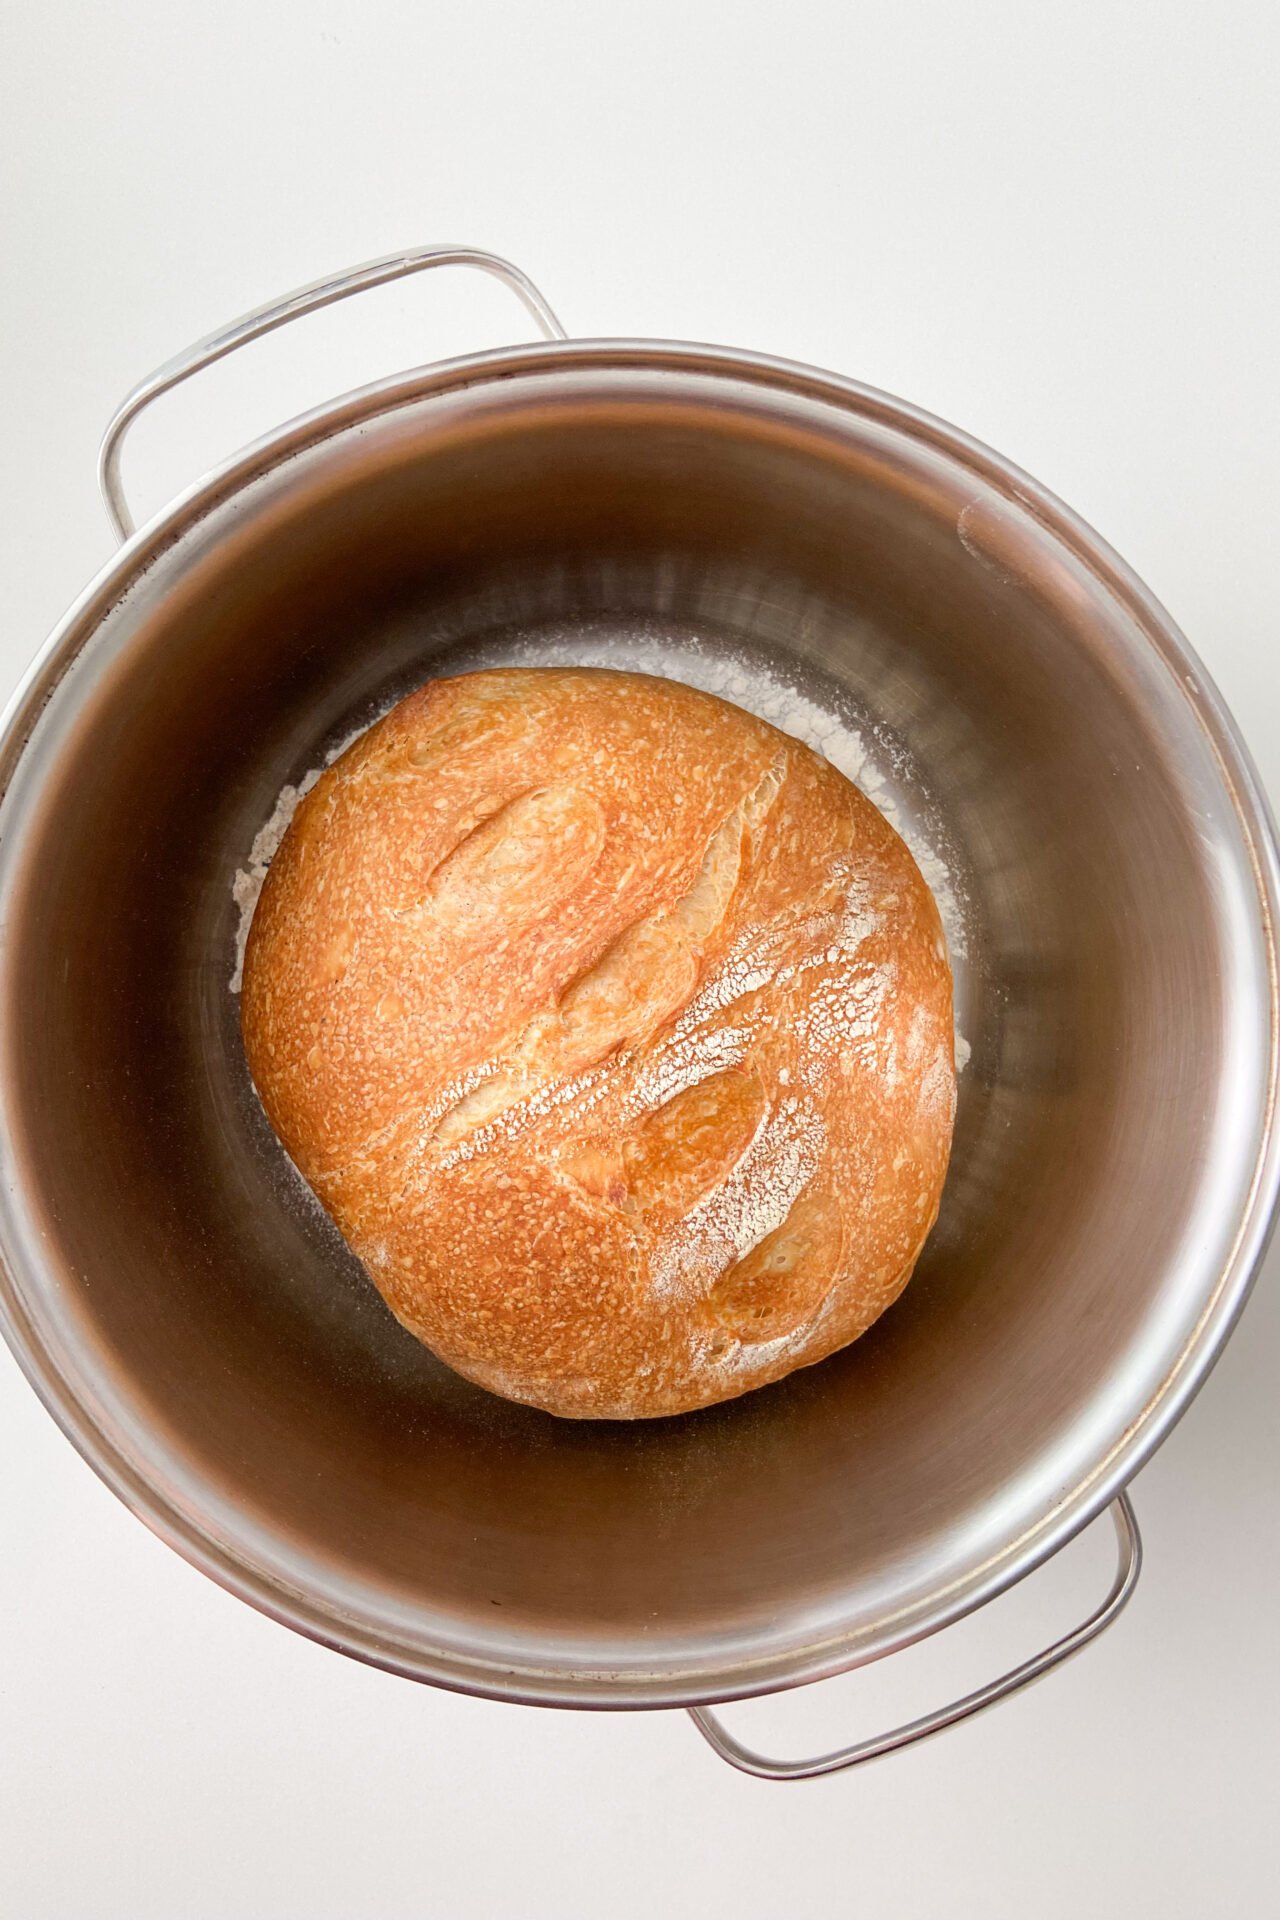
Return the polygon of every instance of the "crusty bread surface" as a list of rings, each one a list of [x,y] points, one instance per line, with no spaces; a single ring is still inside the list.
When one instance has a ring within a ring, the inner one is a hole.
[[[938,1211],[956,1105],[950,970],[937,908],[906,846],[862,793],[811,750],[729,704],[668,680],[587,669],[503,669],[432,682],[400,703],[335,761],[301,803],[268,873],[247,942],[241,1018],[248,1063],[273,1128],[400,1320],[451,1366],[494,1392],[570,1417],[629,1418],[674,1414],[741,1394],[831,1354],[867,1329],[904,1287]]]

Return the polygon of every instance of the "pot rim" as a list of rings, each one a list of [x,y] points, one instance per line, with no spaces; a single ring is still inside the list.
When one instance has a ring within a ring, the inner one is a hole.
[[[0,806],[20,756],[57,684],[137,578],[204,518],[267,472],[355,426],[434,396],[564,367],[720,377],[786,390],[895,429],[977,473],[1057,538],[1129,612],[1146,642],[1167,667],[1214,753],[1249,854],[1269,967],[1269,1042],[1266,1104],[1250,1183],[1232,1247],[1194,1329],[1154,1396],[1137,1412],[1119,1442],[1041,1518],[978,1567],[940,1587],[926,1611],[913,1604],[912,1615],[741,1662],[729,1671],[585,1669],[504,1664],[442,1648],[421,1650],[289,1584],[162,1487],[147,1459],[110,1427],[67,1352],[54,1351],[0,1234],[0,1329],[40,1400],[85,1460],[134,1514],[192,1565],[260,1611],[327,1647],[397,1674],[486,1698],[552,1706],[667,1708],[750,1696],[835,1675],[918,1641],[974,1610],[1040,1565],[1103,1510],[1163,1441],[1206,1379],[1244,1305],[1266,1252],[1280,1199],[1280,1130],[1276,1124],[1280,1058],[1280,854],[1272,812],[1248,749],[1209,673],[1168,613],[1106,541],[1049,490],[983,443],[924,410],[863,383],[785,358],[689,342],[608,338],[548,342],[455,357],[372,382],[293,418],[230,456],[159,509],[102,567],[45,641],[0,716]]]

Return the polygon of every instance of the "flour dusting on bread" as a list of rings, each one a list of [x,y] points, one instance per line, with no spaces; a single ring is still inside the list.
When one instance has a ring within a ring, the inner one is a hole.
[[[527,641],[503,642],[484,650],[483,665],[622,667],[631,672],[674,679],[732,703],[812,748],[858,786],[905,840],[938,908],[952,965],[963,961],[969,948],[964,898],[942,846],[897,804],[896,784],[886,769],[901,753],[872,727],[858,725],[844,712],[800,690],[758,658],[659,634],[620,642],[614,634],[595,641],[576,631],[559,637],[542,633]],[[366,730],[350,732],[295,784],[284,785],[271,815],[254,842],[244,869],[236,872],[231,890],[238,913],[230,991],[240,993],[244,950],[256,902],[272,858],[300,800],[330,764]],[[958,1074],[968,1066],[972,1048],[961,1028],[956,1008],[955,1059]]]
[[[400,702],[316,777],[296,784],[256,841],[236,899],[253,914],[243,961],[242,1026],[250,1068],[272,1125],[401,1320],[455,1368],[494,1389],[568,1417],[638,1418],[684,1411],[750,1390],[849,1343],[905,1285],[938,1207],[956,1101],[951,976],[938,908],[906,846],[874,806],[824,759],[738,708],[672,680],[570,667],[490,670],[431,683]]]

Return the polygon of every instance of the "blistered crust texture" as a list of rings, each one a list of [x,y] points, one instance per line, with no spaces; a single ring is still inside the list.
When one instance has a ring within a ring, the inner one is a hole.
[[[264,883],[246,950],[241,1026],[251,1071],[274,1129],[403,1324],[459,1372],[503,1395],[571,1417],[628,1418],[673,1414],[732,1397],[821,1359],[859,1336],[902,1291],[937,1213],[951,1139],[955,1094],[950,968],[936,906],[904,844],[859,790],[809,749],[726,702],[666,680],[593,670],[506,669],[431,683],[399,704],[334,763],[301,804]]]

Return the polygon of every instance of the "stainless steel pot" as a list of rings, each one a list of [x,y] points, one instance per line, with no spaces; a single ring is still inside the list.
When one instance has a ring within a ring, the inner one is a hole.
[[[296,295],[191,350],[126,401],[104,443],[104,486],[122,534],[119,439],[147,400],[249,337],[357,288],[451,260],[499,274],[552,342],[457,360],[372,386],[283,427],[202,481],[126,543],[57,629],[10,708],[0,753],[0,995],[3,1305],[8,1340],[56,1419],[111,1487],[182,1553],[237,1594],[326,1644],[414,1677],[511,1700],[602,1706],[690,1706],[727,1758],[777,1776],[850,1764],[988,1704],[1085,1643],[1124,1603],[1136,1574],[1137,1540],[1121,1490],[1191,1399],[1229,1333],[1261,1256],[1277,1192],[1276,844],[1255,774],[1221,699],[1166,615],[1095,534],[1008,462],[913,408],[837,377],[742,352],[650,342],[567,340],[528,281],[488,255],[438,249],[403,255]],[[333,1233],[300,1196],[249,1089],[227,982],[234,918],[228,883],[280,788],[393,692],[510,641],[627,645],[639,633],[746,650],[871,719],[893,743],[902,804],[945,823],[967,900],[966,1017],[973,1043],[942,1219],[903,1302],[852,1350],[771,1389],[685,1419],[625,1426],[569,1425],[491,1398],[447,1372],[393,1322]],[[1112,1501],[1122,1550],[1114,1589],[1089,1623],[1036,1661],[916,1725],[814,1762],[748,1755],[701,1706],[838,1672],[934,1631],[1024,1575]]]

